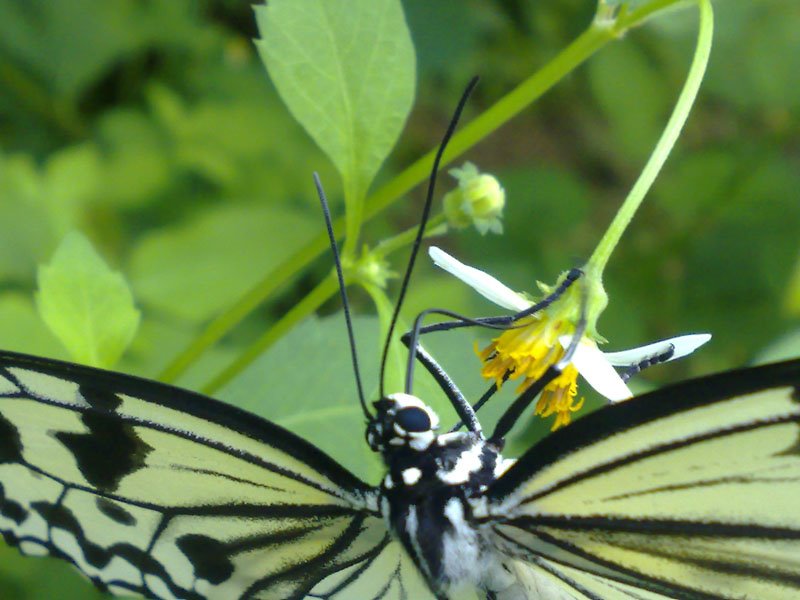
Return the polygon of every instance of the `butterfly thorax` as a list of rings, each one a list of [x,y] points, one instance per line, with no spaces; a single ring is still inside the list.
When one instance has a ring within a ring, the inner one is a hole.
[[[509,464],[500,454],[499,449],[475,433],[452,433],[437,435],[433,430],[438,422],[434,413],[413,397],[396,395],[388,400],[395,403],[381,428],[374,428],[372,433],[390,428],[393,433],[382,435],[380,448],[388,470],[381,486],[381,510],[392,532],[397,536],[436,591],[442,592],[465,583],[480,585],[484,575],[491,571],[490,564],[496,559],[491,544],[473,516],[470,500],[480,496]],[[417,410],[427,411],[431,427],[424,429],[425,419]],[[414,410],[400,419],[399,413]]]

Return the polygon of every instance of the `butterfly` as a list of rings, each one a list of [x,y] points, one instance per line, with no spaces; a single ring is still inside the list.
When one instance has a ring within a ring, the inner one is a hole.
[[[268,421],[200,395],[149,380],[6,351],[0,354],[0,528],[6,541],[28,555],[52,555],[69,561],[103,590],[162,598],[243,598],[410,599],[443,598],[461,586],[478,586],[487,598],[792,598],[800,593],[800,360],[741,370],[689,381],[598,410],[547,437],[514,462],[503,459],[498,448],[471,433],[436,434],[437,416],[417,398],[398,393],[378,401],[368,440],[390,463],[380,487],[365,484],[311,444]]]
[[[495,600],[547,599],[792,598],[800,591],[800,360],[746,369],[689,381],[598,410],[542,440],[514,461],[502,456],[503,436],[519,415],[519,402],[535,394],[536,383],[508,408],[494,434],[485,437],[469,407],[450,397],[469,430],[439,433],[439,415],[410,392],[382,394],[369,411],[359,394],[367,418],[366,443],[382,456],[387,471],[378,486],[365,483],[309,442],[264,419],[190,391],[127,375],[12,352],[0,352],[0,529],[6,542],[28,555],[51,555],[68,561],[104,591],[165,599],[352,599],[419,600],[479,597]],[[435,173],[449,132],[433,166]]]

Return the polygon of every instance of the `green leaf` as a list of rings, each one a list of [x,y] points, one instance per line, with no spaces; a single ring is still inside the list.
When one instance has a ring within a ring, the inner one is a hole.
[[[138,327],[140,314],[133,304],[133,297],[123,276],[109,268],[83,235],[73,232],[65,237],[49,264],[40,266],[38,272],[38,291],[36,295],[37,306],[42,319],[67,349],[74,360],[91,366],[109,367],[115,364],[132,339]]]
[[[49,256],[61,238],[81,221],[86,205],[97,196],[100,178],[99,156],[93,144],[86,143],[63,148],[50,154],[44,166],[38,167],[31,156],[22,154],[7,157],[0,155],[0,243],[0,275],[8,275],[25,280],[30,278],[36,265]]]
[[[404,385],[406,364],[405,357],[406,353],[400,339],[401,334],[410,329],[402,320],[398,319],[388,351],[385,368],[384,379],[385,390],[402,390]],[[382,289],[371,287],[364,287],[373,301],[378,314],[378,318],[380,325],[380,340],[385,343],[395,307]],[[383,353],[383,344],[378,350],[378,354]]]
[[[254,8],[261,37],[256,43],[262,58],[279,93],[294,116],[335,164],[344,181],[347,202],[360,202],[376,172],[396,141],[412,105],[415,83],[415,57],[411,39],[399,0],[270,0],[268,4]]]
[[[239,407],[269,419],[289,429],[325,451],[350,470],[369,481],[375,481],[383,469],[365,443],[363,433],[363,417],[359,406],[342,313],[321,319],[313,317],[298,325],[220,391],[218,397]],[[360,353],[361,371],[368,400],[376,398],[377,382],[379,324],[376,317],[357,317],[354,322]]]
[[[132,253],[131,278],[138,297],[141,301],[186,320],[199,321],[208,318],[229,305],[250,289],[262,276],[287,258],[319,231],[319,219],[302,212],[246,205],[225,207],[207,211],[195,219],[145,236]]]
[[[173,360],[175,356],[189,346],[198,334],[198,328],[192,324],[187,324],[164,315],[150,316],[145,312],[136,336],[117,367],[118,371],[153,379]],[[179,387],[199,391],[209,378],[209,373],[217,373],[229,365],[240,355],[241,349],[234,341],[215,344],[208,349],[173,383]]]

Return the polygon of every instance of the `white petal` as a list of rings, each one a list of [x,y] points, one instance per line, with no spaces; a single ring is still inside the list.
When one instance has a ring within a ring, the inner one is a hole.
[[[489,300],[502,307],[516,312],[520,312],[532,306],[531,302],[512,290],[490,275],[482,271],[464,264],[437,247],[429,247],[429,254],[436,265],[458,278]]]
[[[571,361],[577,369],[581,376],[598,392],[613,402],[629,399],[633,395],[625,383],[593,341],[582,340],[578,345]],[[571,336],[562,336],[558,339],[565,349],[569,346]]]
[[[698,348],[708,342],[711,338],[711,334],[688,334],[652,343],[647,345],[624,351],[604,353],[605,358],[613,365],[625,367],[635,365],[646,359],[655,357],[668,351],[673,348],[673,355],[666,362],[681,358],[691,353]]]

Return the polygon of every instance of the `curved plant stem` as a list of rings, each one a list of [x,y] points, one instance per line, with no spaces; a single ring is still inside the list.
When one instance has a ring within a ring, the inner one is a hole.
[[[415,226],[384,240],[377,244],[372,252],[375,255],[382,258],[396,251],[401,248],[411,245],[417,233],[417,227]],[[444,234],[448,229],[445,215],[441,213],[430,218],[425,230],[424,239]]]
[[[661,136],[641,173],[585,267],[587,276],[599,282],[603,271],[611,254],[667,159],[688,117],[694,103],[706,70],[710,54],[713,35],[713,11],[709,0],[698,0],[700,15],[697,43],[692,63],[688,75],[669,120]]]

